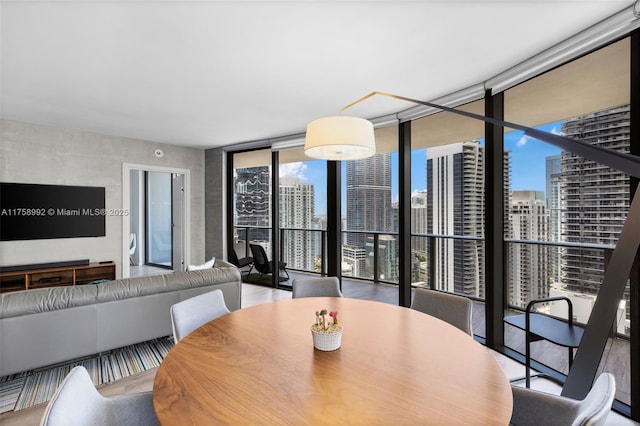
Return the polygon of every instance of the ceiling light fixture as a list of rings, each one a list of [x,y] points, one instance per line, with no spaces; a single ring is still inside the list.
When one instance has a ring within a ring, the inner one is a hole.
[[[314,120],[308,124],[306,132],[304,153],[309,157],[328,160],[355,160],[369,157],[375,154],[375,142],[373,124],[366,119],[350,116],[333,116]]]

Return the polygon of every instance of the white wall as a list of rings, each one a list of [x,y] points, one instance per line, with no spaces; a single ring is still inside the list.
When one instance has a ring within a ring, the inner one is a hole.
[[[0,159],[0,181],[7,182],[106,187],[106,209],[120,209],[122,205],[122,163],[132,163],[144,165],[185,169],[190,171],[191,184],[190,211],[190,263],[203,263],[205,246],[204,227],[204,184],[205,168],[203,150],[93,133],[6,120],[1,120]],[[118,277],[122,275],[123,247],[128,246],[128,241],[123,243],[122,222],[130,217],[106,216],[106,237],[0,242],[0,265],[4,266],[84,259],[94,261],[115,260]],[[158,147],[164,151],[164,156],[159,158],[153,154]]]

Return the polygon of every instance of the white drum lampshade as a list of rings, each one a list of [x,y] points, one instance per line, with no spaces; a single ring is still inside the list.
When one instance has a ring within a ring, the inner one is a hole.
[[[348,116],[334,116],[317,119],[307,125],[304,153],[309,157],[328,160],[355,160],[369,157],[375,154],[375,142],[373,126],[371,122],[363,118]]]

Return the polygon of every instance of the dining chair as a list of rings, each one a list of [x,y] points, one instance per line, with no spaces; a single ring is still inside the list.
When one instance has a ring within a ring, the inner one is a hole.
[[[138,393],[107,398],[101,395],[96,389],[86,369],[80,365],[71,370],[57,389],[48,404],[39,425],[45,426],[93,425],[98,426],[143,426],[160,425],[154,410],[151,392]]]
[[[212,320],[230,312],[226,305],[222,290],[217,289],[212,291],[193,297],[172,305],[170,309],[174,339],[176,344],[183,338],[197,328]]]
[[[339,281],[337,277],[316,277],[312,278],[295,278],[292,282],[292,298],[315,297],[343,297],[342,293],[340,289]]]
[[[250,244],[255,269],[260,273],[258,280],[259,283],[265,274],[269,274],[273,273],[272,266],[272,262],[268,258],[264,249],[261,245],[254,244]],[[289,275],[286,269],[287,262],[279,262],[278,267],[279,271],[283,271],[289,280]]]
[[[411,309],[417,310],[442,320],[458,328],[473,337],[472,324],[472,302],[468,298],[448,293],[422,288],[416,288]]]
[[[513,411],[510,423],[515,426],[554,425],[569,425],[573,426],[584,425],[595,426],[604,425],[607,417],[611,409],[616,390],[615,377],[610,373],[605,372],[600,374],[589,392],[583,400],[577,400],[522,387],[512,385],[513,399]]]

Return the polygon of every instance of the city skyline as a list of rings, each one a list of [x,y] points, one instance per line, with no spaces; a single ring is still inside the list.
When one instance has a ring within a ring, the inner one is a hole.
[[[523,305],[533,298],[559,294],[575,299],[577,321],[586,321],[599,287],[606,262],[605,250],[614,244],[624,222],[624,215],[629,203],[629,178],[622,173],[531,138],[523,137],[523,132],[510,132],[505,135],[504,171],[505,231],[505,238],[529,241],[555,241],[572,244],[561,248],[532,245],[516,241],[509,249],[512,266],[508,274],[510,304]],[[484,146],[481,140],[472,140],[412,151],[412,232],[445,235],[483,236]],[[373,157],[343,164],[343,201],[343,211],[348,210],[341,230],[358,231],[394,232],[398,219],[397,210],[390,200],[397,200],[397,153],[380,153]],[[474,242],[440,237],[431,247],[411,242],[417,260],[435,249],[439,260],[433,278],[443,290],[483,298],[483,249]],[[622,105],[537,127],[543,131],[560,134],[623,152],[629,149],[629,105]],[[348,264],[349,270],[345,275],[373,277],[371,252],[379,258],[376,272],[382,279],[397,280],[397,247],[393,236],[368,237],[356,233],[343,242],[343,265]],[[283,164],[280,170],[280,192],[286,191],[286,181],[291,176],[310,187],[324,189],[316,208],[326,199],[326,163],[322,161]],[[426,283],[428,265],[421,260],[412,270],[412,282]],[[628,306],[620,306],[616,328],[621,334],[628,331]],[[242,208],[246,208],[254,201],[248,195],[239,199]],[[256,177],[241,182],[242,190],[261,180]],[[292,216],[298,215],[299,207],[287,211]],[[630,294],[625,292],[626,305]],[[419,217],[426,223],[416,223]],[[261,172],[268,174],[269,166]]]
[[[524,135],[522,131],[512,131],[504,134],[504,149],[511,151],[511,184],[512,190],[525,190],[546,191],[545,163],[546,157],[560,154],[562,150],[552,145],[537,140]],[[326,182],[326,166],[325,161],[310,160],[302,162],[280,164],[280,178],[289,177],[298,178],[303,183],[309,183]],[[426,165],[427,149],[412,150],[411,157],[412,166],[411,175],[411,193],[426,190]],[[398,202],[398,152],[391,152],[391,174],[392,202]],[[326,216],[326,185],[315,185],[315,197],[316,215],[321,216]],[[535,127],[539,129],[551,133],[560,134],[563,120]],[[346,216],[346,165],[342,166],[342,214]],[[480,144],[484,146],[484,138],[479,138]]]

